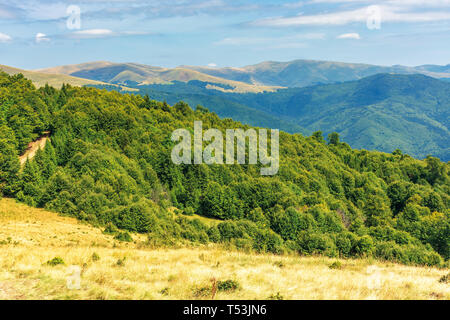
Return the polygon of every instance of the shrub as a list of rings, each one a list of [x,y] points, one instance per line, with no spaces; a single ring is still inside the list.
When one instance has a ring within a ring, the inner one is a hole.
[[[111,234],[115,234],[120,231],[118,229],[114,224],[111,223],[108,223],[106,227],[103,232],[103,233],[113,235]]]
[[[210,241],[215,242],[215,243],[220,242],[221,238],[221,235],[218,228],[216,226],[212,226],[214,227],[209,228],[207,232],[207,234],[209,238]]]
[[[93,261],[95,262],[100,260],[100,256],[95,252],[94,252],[91,257],[92,261]]]
[[[371,255],[374,248],[374,244],[373,240],[370,236],[366,235],[363,236],[357,240],[355,247],[355,251],[358,255],[363,256],[369,256]]]
[[[125,266],[126,257],[124,257],[121,259],[119,258],[116,263],[115,265],[121,267]]]
[[[61,265],[65,265],[65,264],[64,260],[60,257],[56,257],[46,262],[47,265],[52,266]]]
[[[233,280],[228,280],[224,281],[218,281],[217,286],[218,290],[221,291],[234,291],[240,288],[240,284],[237,281]]]
[[[273,294],[266,299],[270,300],[284,300],[284,297],[278,292],[275,294]]]
[[[124,242],[131,242],[134,240],[128,232],[120,232],[113,238],[115,239]]]
[[[439,281],[441,283],[446,283],[446,284],[450,282],[450,273],[449,273],[445,275],[440,278]]]
[[[342,269],[342,265],[340,261],[336,261],[334,262],[330,265],[329,266],[330,269]]]
[[[192,216],[196,213],[195,212],[193,208],[189,206],[190,207],[187,207],[185,208],[183,213],[186,215],[191,216]]]

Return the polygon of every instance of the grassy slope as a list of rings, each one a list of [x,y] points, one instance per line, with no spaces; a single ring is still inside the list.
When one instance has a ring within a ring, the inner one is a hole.
[[[187,82],[193,80],[215,83],[221,85],[231,86],[234,92],[252,92],[275,91],[278,87],[250,84],[242,82],[220,78],[189,69],[180,67],[171,69],[156,67],[133,63],[114,63],[101,61],[75,65],[61,66],[52,68],[36,70],[37,71],[50,74],[63,74],[76,76],[82,78],[112,83],[125,83],[130,82],[144,84],[155,84],[170,83],[174,81],[178,81]]]
[[[234,292],[218,292],[215,299],[265,299],[277,293],[287,299],[450,299],[450,287],[438,281],[449,270],[403,266],[390,263],[386,264],[365,260],[342,260],[342,270],[330,269],[329,265],[334,261],[327,258],[246,254],[241,252],[227,251],[223,248],[206,247],[169,249],[152,249],[145,246],[143,236],[133,235],[135,243],[116,242],[111,236],[102,234],[101,230],[81,223],[72,218],[61,217],[54,213],[28,207],[9,199],[1,199],[0,204],[0,299],[209,299],[210,295],[197,295],[198,288],[211,287],[211,279],[223,280],[232,279],[239,282],[241,289]],[[81,290],[69,290],[66,286],[69,265],[82,266]],[[67,264],[51,267],[44,263],[56,256],[62,257]],[[126,257],[124,266],[117,266],[117,260]],[[94,252],[100,256],[100,261],[93,261],[91,257]],[[369,288],[378,283],[374,290]],[[165,295],[162,290],[168,288]]]
[[[62,86],[63,83],[69,84],[75,86],[93,85],[98,84],[102,84],[102,82],[98,81],[91,80],[79,78],[63,74],[49,74],[31,71],[24,70],[2,65],[0,65],[0,69],[7,73],[11,75],[21,73],[27,78],[31,80],[37,87],[42,87],[47,83],[51,86],[58,88]]]

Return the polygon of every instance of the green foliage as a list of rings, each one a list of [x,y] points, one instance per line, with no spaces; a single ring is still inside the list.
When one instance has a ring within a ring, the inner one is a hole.
[[[275,294],[270,295],[267,299],[270,300],[284,300],[284,297],[279,293],[281,292],[278,292]]]
[[[331,264],[329,266],[330,269],[342,269],[342,263],[340,261],[336,261]]]
[[[56,257],[46,262],[45,264],[51,266],[63,265],[65,264],[64,260],[60,257]]]
[[[115,239],[124,242],[131,242],[134,240],[128,232],[120,232],[113,238]]]
[[[446,284],[450,283],[450,273],[447,274],[442,276],[439,280],[440,283],[444,283]]]
[[[226,280],[224,281],[218,281],[217,283],[217,287],[218,291],[226,291],[224,292],[234,291],[238,290],[240,287],[240,285],[238,281],[234,280]]]
[[[0,192],[34,206],[42,207],[105,227],[105,232],[129,241],[128,232],[148,233],[148,246],[173,246],[183,243],[221,243],[248,251],[273,253],[296,252],[307,255],[321,254],[333,257],[351,257],[368,256],[410,264],[440,265],[450,257],[450,187],[447,164],[431,157],[422,162],[399,153],[389,154],[352,149],[335,135],[329,136],[329,144],[325,143],[322,133],[318,132],[311,137],[280,132],[280,171],[273,177],[261,177],[258,165],[174,165],[170,156],[174,143],[169,139],[173,130],[181,128],[192,130],[194,120],[203,120],[204,130],[215,127],[223,132],[228,128],[250,128],[201,109],[194,111],[181,102],[175,107],[139,96],[89,88],[73,88],[65,85],[60,91],[49,87],[37,90],[26,79],[0,74],[0,167]],[[51,142],[21,168],[17,159],[24,146],[49,130]],[[29,129],[16,131],[19,123]],[[186,215],[173,214],[175,208]],[[194,213],[208,218],[196,219]]]
[[[95,252],[94,252],[91,257],[91,260],[94,262],[96,262],[100,260],[100,256]]]

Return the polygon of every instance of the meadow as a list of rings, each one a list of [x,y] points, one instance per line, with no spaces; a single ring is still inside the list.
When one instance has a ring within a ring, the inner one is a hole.
[[[239,251],[216,244],[189,246],[185,245],[172,248],[151,247],[144,235],[132,234],[133,242],[121,242],[106,234],[100,229],[71,218],[41,209],[31,208],[12,199],[5,198],[0,201],[0,299],[224,299],[436,299],[450,300],[450,284],[439,280],[449,273],[448,269],[400,265],[368,259],[335,259],[311,256],[260,254]],[[67,280],[73,277],[74,270],[73,266],[78,266],[80,273],[80,287],[69,289]]]

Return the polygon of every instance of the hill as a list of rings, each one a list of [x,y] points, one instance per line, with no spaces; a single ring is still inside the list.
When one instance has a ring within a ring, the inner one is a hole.
[[[338,132],[346,142],[355,148],[392,152],[397,149],[418,158],[424,159],[429,153],[445,161],[450,161],[450,134],[449,130],[450,108],[450,83],[421,75],[378,74],[357,81],[300,88],[281,89],[276,91],[256,94],[238,94],[208,89],[209,83],[198,81],[190,81],[186,83],[175,82],[170,85],[149,85],[135,86],[141,95],[147,95],[157,100],[164,100],[172,104],[182,100],[193,106],[201,105],[223,117],[228,117],[254,126],[276,128],[292,133],[300,132],[306,135],[321,129],[326,135],[332,132]]]
[[[320,84],[324,84],[357,80],[373,75],[381,73],[412,74],[419,73],[438,78],[446,78],[450,77],[450,71],[448,66],[436,66],[432,65],[415,67],[395,66],[379,66],[375,65],[311,60],[293,60],[295,61],[283,62],[267,61],[255,65],[247,66],[240,68],[220,68],[198,67],[186,67],[200,72],[206,74],[227,79],[244,82],[250,84],[287,87],[302,87]]]
[[[133,233],[134,242],[122,242],[89,225],[81,223],[73,218],[59,216],[55,213],[29,207],[9,199],[1,199],[0,207],[0,299],[172,299],[211,299],[212,276],[218,281],[232,280],[240,286],[238,290],[219,290],[214,299],[267,299],[272,297],[290,299],[450,299],[447,285],[438,281],[449,271],[444,269],[412,267],[361,260],[341,260],[341,269],[328,268],[335,260],[329,258],[265,255],[238,252],[218,246],[214,247],[153,248],[147,242],[145,237]],[[68,289],[67,280],[75,270],[73,266],[81,271],[79,289]],[[66,264],[53,266],[45,263],[59,256]],[[369,286],[376,280],[380,287]],[[118,265],[119,260],[124,262]]]
[[[150,244],[172,246],[180,242],[199,244],[217,244],[260,253],[315,255],[319,254],[334,258],[366,257],[412,265],[447,266],[450,255],[449,175],[448,164],[430,156],[421,162],[397,151],[392,154],[353,150],[335,134],[330,135],[327,144],[319,131],[308,137],[280,132],[279,169],[275,176],[261,176],[262,164],[205,165],[177,165],[170,159],[175,142],[170,138],[175,130],[184,128],[192,132],[194,121],[202,121],[204,130],[215,127],[224,135],[227,129],[250,128],[230,119],[222,119],[200,107],[195,112],[186,103],[178,103],[173,106],[144,97],[84,87],[63,86],[60,91],[47,86],[36,90],[26,78],[0,73],[0,193],[30,205],[62,213],[99,226],[123,240],[130,239],[124,230],[145,234]],[[30,142],[43,135],[50,130],[50,142],[21,168],[19,158]],[[195,215],[215,219],[217,223],[186,217]]]
[[[446,161],[450,161],[450,84],[445,82],[422,75],[406,75],[378,74],[357,81],[295,89],[280,90],[273,94],[249,95],[236,95],[234,101],[279,117],[283,119],[289,119],[311,131],[320,130],[327,134],[334,131],[338,132],[352,147],[389,152],[399,149],[418,158],[423,158],[430,154]]]
[[[0,71],[4,71],[8,74],[12,75],[21,73],[22,74],[33,82],[37,87],[41,87],[47,84],[54,87],[61,87],[64,83],[69,84],[74,86],[95,85],[99,85],[104,84],[103,82],[86,79],[62,74],[50,74],[39,72],[24,70],[2,65],[0,65]]]
[[[169,84],[175,81],[187,82],[193,80],[197,80],[218,85],[215,87],[219,90],[237,92],[255,92],[272,91],[276,89],[275,87],[249,84],[242,82],[220,78],[189,69],[180,67],[172,69],[156,67],[133,63],[92,62],[83,64],[65,66],[36,70],[42,73],[55,74],[64,74],[108,83],[128,85],[133,84]]]

